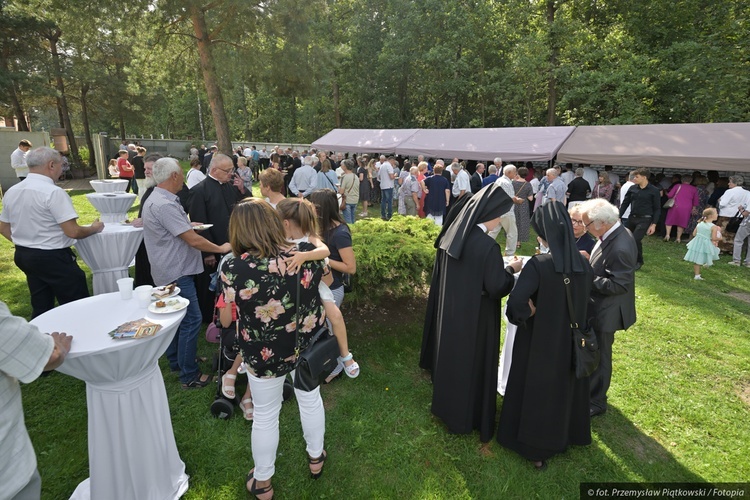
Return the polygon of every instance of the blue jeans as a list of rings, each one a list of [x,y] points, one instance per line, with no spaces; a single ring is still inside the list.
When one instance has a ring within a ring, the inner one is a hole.
[[[351,204],[347,203],[343,211],[343,215],[344,219],[347,224],[353,224],[355,221],[355,214],[356,204]]]
[[[385,189],[381,188],[381,217],[385,219],[390,220],[392,216],[393,194],[393,188],[387,188]]]
[[[171,369],[180,371],[179,376],[181,383],[188,383],[196,379],[200,373],[196,360],[198,335],[202,321],[201,311],[198,302],[195,284],[193,276],[182,276],[177,281],[177,286],[181,289],[180,296],[190,301],[185,315],[170,345],[165,352]]]

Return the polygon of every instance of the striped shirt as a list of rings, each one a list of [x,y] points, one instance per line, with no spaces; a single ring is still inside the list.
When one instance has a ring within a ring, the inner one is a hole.
[[[47,363],[54,348],[53,338],[41,333],[38,329],[21,318],[12,316],[6,304],[0,301],[0,451],[0,484],[2,488],[0,496],[8,495],[10,499],[28,483],[36,468],[36,459],[30,438],[25,428],[20,386],[19,382],[30,383],[38,377]]]
[[[145,203],[142,214],[144,233],[144,241],[151,265],[151,272],[154,282],[158,286],[166,285],[176,281],[180,277],[199,274],[203,272],[203,264],[201,252],[188,244],[178,236],[193,229],[191,225],[177,195],[157,186]]]

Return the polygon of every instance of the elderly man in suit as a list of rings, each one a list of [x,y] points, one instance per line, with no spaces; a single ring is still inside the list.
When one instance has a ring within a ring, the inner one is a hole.
[[[631,232],[620,223],[618,208],[603,199],[592,199],[579,205],[583,221],[588,231],[598,239],[591,253],[590,261],[595,276],[592,288],[589,313],[591,324],[596,334],[600,349],[600,365],[591,376],[590,383],[591,404],[590,411],[591,416],[605,414],[607,407],[607,392],[610,384],[612,372],[612,349],[615,331],[625,330],[636,322],[634,283],[638,250]]]

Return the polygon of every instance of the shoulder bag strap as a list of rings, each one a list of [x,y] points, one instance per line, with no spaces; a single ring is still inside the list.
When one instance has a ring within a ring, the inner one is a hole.
[[[567,303],[568,307],[570,320],[570,324],[571,328],[576,329],[580,327],[576,321],[575,323],[575,315],[570,287],[570,279],[567,274],[563,274],[563,281],[565,285]]]
[[[323,173],[324,176],[329,183],[330,184],[332,185],[334,191],[338,192],[338,190],[335,185],[326,174],[327,173]]]
[[[300,350],[299,337],[298,326],[300,318],[300,286],[302,269],[300,268],[298,271],[296,278],[296,297],[295,301],[296,305],[295,312],[295,349],[294,353],[295,359],[295,365],[299,358]]]

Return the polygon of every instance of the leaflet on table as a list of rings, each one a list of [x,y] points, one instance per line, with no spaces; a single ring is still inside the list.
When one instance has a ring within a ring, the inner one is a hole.
[[[144,318],[127,322],[121,325],[108,334],[115,340],[124,339],[134,339],[152,336],[160,330],[161,325],[149,321]]]

